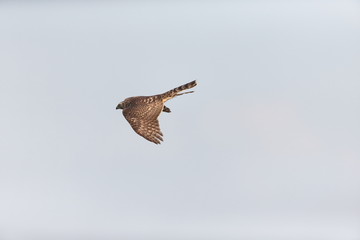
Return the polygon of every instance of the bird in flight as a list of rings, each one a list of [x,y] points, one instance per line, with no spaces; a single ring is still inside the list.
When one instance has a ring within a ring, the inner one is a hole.
[[[170,113],[170,109],[164,105],[165,102],[173,98],[184,94],[193,93],[193,91],[179,93],[185,90],[195,87],[197,85],[196,80],[188,83],[161,94],[150,96],[142,96],[130,97],[121,102],[117,105],[116,109],[122,109],[123,114],[126,120],[128,121],[135,132],[146,139],[156,144],[160,144],[163,139],[162,137],[163,135],[160,129],[158,118],[161,112],[165,112]]]

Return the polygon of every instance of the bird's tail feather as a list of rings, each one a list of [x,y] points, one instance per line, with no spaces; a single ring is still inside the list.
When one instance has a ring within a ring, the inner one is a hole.
[[[178,96],[185,94],[192,93],[195,91],[191,91],[182,93],[179,92],[195,87],[197,85],[196,80],[193,81],[188,83],[180,86],[164,93],[160,95],[164,102],[173,98],[177,96]]]

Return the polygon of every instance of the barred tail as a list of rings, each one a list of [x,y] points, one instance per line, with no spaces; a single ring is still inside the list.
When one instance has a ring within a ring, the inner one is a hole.
[[[185,92],[183,93],[179,93],[179,92],[195,87],[197,85],[196,80],[193,81],[188,83],[180,86],[164,93],[160,95],[164,102],[173,98],[177,96],[194,92],[194,91]]]

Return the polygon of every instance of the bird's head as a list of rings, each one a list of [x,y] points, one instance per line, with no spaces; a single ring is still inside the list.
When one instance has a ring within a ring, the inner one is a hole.
[[[121,102],[117,105],[116,110],[119,109],[123,109],[124,107],[123,102]]]
[[[116,109],[123,109],[129,107],[131,104],[131,99],[133,98],[126,98],[125,100],[121,102],[117,105]]]

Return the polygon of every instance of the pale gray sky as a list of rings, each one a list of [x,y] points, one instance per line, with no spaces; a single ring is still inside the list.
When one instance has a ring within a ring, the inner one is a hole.
[[[235,240],[360,240],[360,5],[359,1],[328,1],[33,1],[0,1],[0,135],[0,240],[67,239],[128,239]],[[161,146],[148,142],[134,133],[115,105],[128,96],[157,94],[193,80],[199,83],[194,94],[178,97],[167,104],[172,110],[172,114],[161,114],[160,121],[165,141]]]

